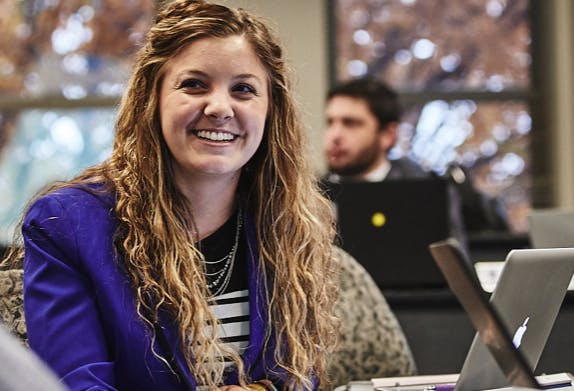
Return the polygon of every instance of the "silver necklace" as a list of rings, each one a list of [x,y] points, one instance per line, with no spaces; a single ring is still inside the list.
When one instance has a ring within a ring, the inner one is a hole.
[[[206,276],[214,279],[211,282],[207,283],[207,287],[211,292],[215,291],[212,296],[218,296],[224,292],[227,288],[231,279],[232,274],[237,251],[239,243],[240,234],[242,226],[242,211],[240,208],[238,212],[234,244],[229,253],[217,261],[209,261],[205,260],[205,263],[211,265],[217,265],[223,263],[223,266],[218,270],[212,273],[206,273]]]

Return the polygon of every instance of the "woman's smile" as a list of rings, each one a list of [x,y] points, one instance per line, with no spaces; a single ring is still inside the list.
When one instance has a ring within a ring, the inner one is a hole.
[[[230,132],[226,131],[218,130],[205,129],[203,130],[193,130],[192,133],[198,137],[198,138],[219,143],[229,143],[240,137]]]

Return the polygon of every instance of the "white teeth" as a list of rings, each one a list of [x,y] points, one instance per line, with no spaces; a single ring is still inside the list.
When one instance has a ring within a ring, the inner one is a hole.
[[[231,133],[222,132],[210,131],[202,130],[197,132],[197,136],[201,138],[207,139],[213,141],[231,141],[234,139],[234,135],[230,134]]]

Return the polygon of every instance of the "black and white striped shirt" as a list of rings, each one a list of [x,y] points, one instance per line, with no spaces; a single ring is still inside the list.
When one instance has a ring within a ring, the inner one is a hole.
[[[211,306],[211,309],[220,322],[217,332],[218,338],[241,355],[248,348],[250,332],[250,314],[248,286],[247,248],[244,231],[242,230],[239,237],[239,243],[236,253],[230,281],[227,289],[215,298],[216,304]],[[211,235],[200,242],[199,247],[207,261],[217,260],[227,255],[234,244],[237,224],[237,212],[228,219],[224,225]],[[210,284],[210,277],[221,265],[206,263],[207,279]]]

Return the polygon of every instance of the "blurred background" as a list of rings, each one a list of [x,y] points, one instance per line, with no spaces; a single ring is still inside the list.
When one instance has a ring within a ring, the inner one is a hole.
[[[501,199],[509,215],[512,232],[520,234],[528,230],[527,216],[532,208],[553,207],[574,208],[574,130],[574,51],[573,32],[574,2],[567,0],[228,0],[221,2],[250,9],[268,17],[286,45],[288,59],[293,68],[294,88],[307,124],[313,157],[319,175],[325,170],[321,149],[325,92],[336,81],[369,75],[382,79],[399,92],[406,109],[400,128],[400,139],[391,156],[409,155],[427,169],[442,173],[453,163],[467,168],[477,189]],[[8,243],[24,205],[35,192],[53,180],[68,178],[87,166],[106,158],[111,151],[115,110],[126,83],[135,51],[140,45],[159,5],[155,0],[0,0],[0,242]]]

